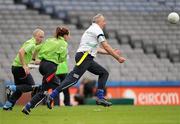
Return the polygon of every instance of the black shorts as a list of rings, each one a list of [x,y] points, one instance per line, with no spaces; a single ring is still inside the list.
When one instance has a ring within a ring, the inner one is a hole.
[[[26,75],[26,74],[23,68],[21,67],[12,66],[12,70],[11,68],[12,71],[12,75],[13,73],[15,85],[19,85],[23,84],[34,85],[35,83],[31,74]]]
[[[50,61],[43,59],[40,64],[39,68],[39,72],[41,73],[43,77],[42,82],[42,90],[45,91],[52,88],[53,89],[54,89],[58,86],[59,86],[60,81],[56,75],[55,75],[57,68],[58,65]]]

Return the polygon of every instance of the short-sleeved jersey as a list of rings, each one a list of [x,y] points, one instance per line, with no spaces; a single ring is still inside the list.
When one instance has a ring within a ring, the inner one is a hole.
[[[35,51],[36,47],[36,42],[34,37],[24,43],[21,48],[23,48],[25,51],[24,59],[26,64],[29,64],[30,63],[32,59],[33,53]],[[20,61],[19,54],[17,54],[14,60],[12,65],[14,66],[21,67],[22,67],[22,65]]]
[[[64,39],[63,37],[58,37],[60,38],[48,38],[43,44],[39,52],[38,56],[40,60],[44,59],[55,63],[56,64],[58,64],[65,61],[67,56],[67,43]]]
[[[106,40],[104,34],[103,30],[102,30],[98,24],[94,23],[92,23],[92,24],[84,33],[81,38],[81,41],[78,49],[77,52],[80,52],[89,51],[91,55],[95,57],[97,53],[97,48],[98,48],[100,43]]]

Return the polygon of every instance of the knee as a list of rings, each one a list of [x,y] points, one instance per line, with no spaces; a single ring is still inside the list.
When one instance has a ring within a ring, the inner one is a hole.
[[[109,75],[109,72],[106,70],[103,71],[103,76],[106,77],[110,76]]]

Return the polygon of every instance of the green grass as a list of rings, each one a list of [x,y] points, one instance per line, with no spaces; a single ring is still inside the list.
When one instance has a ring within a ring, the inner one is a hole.
[[[31,115],[27,116],[22,114],[21,111],[22,106],[17,106],[15,107],[14,107],[13,111],[6,111],[0,110],[0,124],[180,124],[180,106],[114,106],[107,108],[99,106],[86,106],[66,107],[56,107],[51,110],[47,110],[46,106],[41,106],[37,108],[32,110]]]

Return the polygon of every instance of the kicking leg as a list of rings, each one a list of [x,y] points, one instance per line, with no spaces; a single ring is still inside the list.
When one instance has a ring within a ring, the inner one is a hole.
[[[94,61],[90,64],[92,65],[88,68],[88,72],[89,71],[94,74],[99,75],[98,79],[98,83],[97,98],[96,103],[97,105],[101,105],[106,107],[107,106],[111,106],[112,104],[112,103],[107,101],[104,97],[104,91],[107,79],[108,79],[109,73],[105,70],[107,69],[105,69],[100,65]]]

